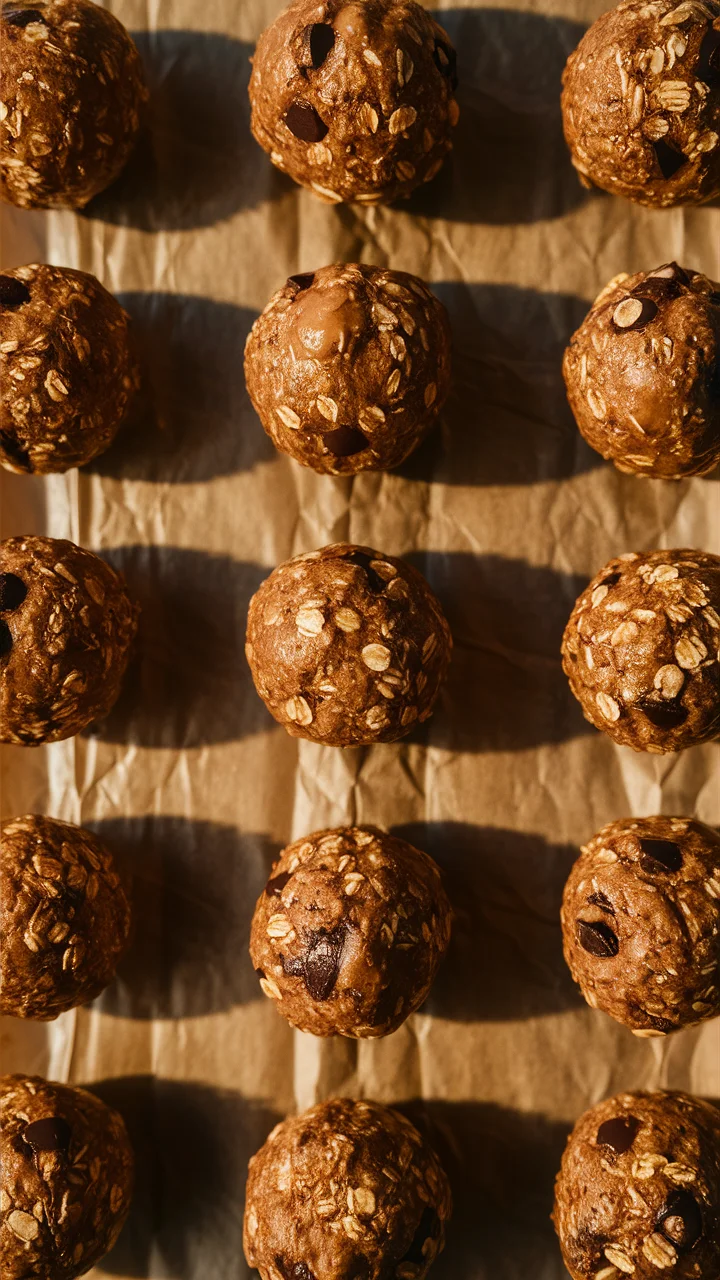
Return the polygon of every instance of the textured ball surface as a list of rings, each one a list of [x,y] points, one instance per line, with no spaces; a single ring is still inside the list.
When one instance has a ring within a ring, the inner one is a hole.
[[[398,1113],[376,1103],[334,1098],[278,1125],[250,1162],[246,1196],[244,1235],[246,1260],[266,1280],[344,1280],[352,1276],[368,1280],[422,1280],[444,1245],[445,1227],[451,1212],[450,1185],[436,1156],[411,1123]]]
[[[119,960],[127,944],[130,925],[130,907],[110,852],[96,836],[81,827],[38,815],[24,815],[5,824],[0,833],[0,1013],[27,1018],[48,1019],[95,998],[112,979]]]
[[[84,464],[108,448],[126,416],[140,379],[130,343],[128,317],[118,302],[92,275],[71,269],[34,264],[0,274],[0,464],[12,471],[38,474],[61,472]]]
[[[277,448],[320,473],[351,474],[366,470],[385,470],[400,465],[436,423],[450,384],[450,334],[446,311],[420,279],[406,273],[356,264],[339,264],[288,279],[256,321],[247,341],[245,359],[246,379],[251,399],[264,427]]]
[[[14,1075],[0,1077],[0,1272],[4,1280],[26,1280],[31,1277],[72,1280],[90,1270],[113,1246],[129,1211],[133,1178],[133,1155],[121,1116],[86,1090],[49,1082],[39,1077]]]
[[[711,471],[720,460],[720,286],[701,274],[670,263],[648,273],[617,276],[601,293],[566,349],[563,368],[569,401],[582,435],[603,457],[611,459],[621,471],[647,476],[672,479]]]
[[[129,599],[121,576],[97,556],[66,540],[35,536],[10,538],[0,544],[0,741],[30,745],[66,739],[107,714],[118,695],[136,630],[138,609]]]
[[[715,0],[699,3],[689,0],[625,0],[593,23],[568,61],[563,78],[562,108],[565,134],[574,166],[586,183],[644,204],[663,207],[706,202],[720,192],[720,7]]]
[[[562,648],[564,671],[588,721],[609,734],[618,743],[654,753],[670,752],[717,738],[720,733],[720,557],[690,548],[629,554],[612,560],[600,571],[577,600],[564,634]]]
[[[3,54],[0,70],[0,99],[4,105],[0,121],[0,191],[4,200],[24,208],[80,208],[117,178],[132,152],[139,128],[141,111],[147,97],[140,57],[126,29],[108,10],[87,0],[6,0],[0,11],[0,38]]]
[[[292,734],[337,747],[398,740],[430,716],[450,659],[452,640],[441,606],[420,573],[405,562],[360,545],[337,544],[297,557],[277,567],[250,601],[246,651],[256,688],[274,718]]]
[[[600,1009],[642,1036],[662,1035],[720,1014],[720,993],[717,982],[720,965],[720,836],[711,828],[689,819],[658,816],[617,821],[604,827],[582,851],[569,876],[563,896],[562,919],[565,959],[588,1004]]]
[[[327,201],[391,202],[435,177],[451,147],[451,133],[460,113],[454,95],[457,84],[455,52],[443,28],[414,0],[295,0],[262,35],[257,46],[250,85],[253,134],[277,167]]]
[[[583,1114],[569,1138],[556,1184],[554,1218],[563,1257],[572,1280],[615,1280],[629,1274],[636,1280],[653,1280],[671,1276],[676,1280],[707,1280],[720,1274],[720,1113],[715,1107],[683,1093],[625,1093],[609,1099]]]

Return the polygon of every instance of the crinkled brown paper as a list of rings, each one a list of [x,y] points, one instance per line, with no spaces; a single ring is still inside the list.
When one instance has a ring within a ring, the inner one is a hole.
[[[40,749],[2,749],[4,815],[37,809],[100,831],[135,874],[136,938],[117,982],[93,1005],[48,1024],[1,1023],[2,1067],[91,1084],[127,1118],[139,1158],[135,1206],[119,1244],[92,1276],[227,1280],[246,1277],[240,1232],[246,1162],[278,1117],[338,1092],[401,1103],[429,1129],[453,1179],[457,1212],[435,1280],[558,1280],[565,1275],[548,1218],[556,1169],[568,1127],[585,1107],[617,1089],[675,1087],[720,1096],[720,1020],[662,1041],[639,1039],[580,1002],[562,962],[558,915],[561,888],[578,844],[611,818],[664,812],[720,820],[716,746],[665,758],[622,750],[584,723],[563,679],[558,654],[562,626],[581,587],[610,556],[627,550],[689,544],[720,552],[718,479],[657,482],[619,475],[584,446],[569,417],[561,385],[560,350],[595,295],[614,273],[651,268],[673,258],[720,279],[719,209],[649,211],[579,187],[562,144],[558,99],[563,60],[603,4],[450,8],[438,14],[459,49],[461,114],[453,166],[412,202],[392,210],[325,206],[277,173],[249,135],[246,93],[252,44],[279,7],[275,0],[116,0],[111,7],[137,36],[154,95],[152,128],[128,174],[83,214],[3,212],[5,264],[39,259],[94,271],[131,311],[142,348],[148,391],[137,423],[90,469],[43,481],[2,475],[2,533],[36,530],[74,538],[123,569],[144,607],[141,652],[120,704],[98,733]],[[399,472],[349,480],[318,477],[274,453],[251,410],[243,385],[242,346],[251,321],[286,275],[342,259],[394,266],[426,277],[450,310],[455,342],[455,388],[443,426]],[[456,911],[454,946],[425,1009],[391,1037],[375,1042],[322,1041],[291,1031],[259,991],[246,951],[252,908],[277,849],[310,830],[353,821],[380,824],[408,836],[440,861]],[[266,714],[251,685],[242,650],[247,599],[272,566],[292,555],[341,538],[407,556],[425,573],[445,605],[457,650],[444,699],[424,732],[396,745],[344,752],[290,739]]]

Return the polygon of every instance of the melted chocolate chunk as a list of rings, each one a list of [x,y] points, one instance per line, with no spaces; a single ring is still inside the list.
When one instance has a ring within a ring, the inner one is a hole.
[[[302,100],[292,104],[287,110],[283,118],[284,122],[290,131],[295,137],[309,143],[314,143],[322,140],[328,134],[328,127],[311,104]]]
[[[349,562],[364,569],[367,577],[370,588],[373,592],[380,593],[385,589],[386,583],[372,567],[372,558],[364,552],[354,552],[346,557]]]
[[[292,958],[283,958],[283,968],[286,974],[302,977],[308,992],[314,1000],[323,1001],[329,998],[335,986],[338,977],[345,938],[345,929],[341,925],[331,933],[320,931],[311,935],[311,941],[304,956]]]
[[[352,456],[368,448],[368,438],[356,427],[341,426],[332,431],[323,434],[322,441],[328,452],[340,457]]]
[[[680,847],[676,842],[664,839],[653,839],[642,837],[639,841],[642,850],[640,861],[641,868],[651,875],[663,870],[673,872],[680,870],[683,860]]]
[[[16,610],[23,602],[27,595],[27,586],[21,578],[12,573],[0,573],[0,612],[10,612]]]
[[[33,23],[45,21],[45,15],[38,9],[9,6],[3,9],[2,14],[3,20],[12,25],[23,28]]]
[[[306,34],[309,49],[311,64],[314,70],[320,68],[334,47],[335,39],[335,32],[331,25],[324,23],[315,23],[310,26]]]
[[[641,305],[641,310],[638,316],[631,324],[625,325],[620,325],[613,321],[613,326],[618,333],[629,332],[642,330],[655,318],[658,312],[658,307],[656,302],[651,298],[641,296],[635,291],[633,295]]]
[[[23,281],[7,275],[0,275],[0,309],[15,309],[30,301],[31,296],[29,288]]]
[[[0,431],[0,451],[4,453],[13,465],[27,472],[31,472],[32,468],[28,452],[20,445],[16,438],[6,431]]]
[[[314,1276],[305,1263],[292,1261],[287,1259],[281,1255],[276,1255],[274,1261],[277,1268],[285,1280],[315,1280]]]
[[[441,74],[449,80],[453,91],[457,88],[458,83],[457,70],[457,55],[455,50],[449,45],[439,40],[435,40],[433,55],[434,62]]]
[[[290,276],[287,280],[287,285],[297,285],[297,292],[304,291],[312,286],[315,275],[314,271],[306,273],[301,273]]]
[[[632,1146],[640,1126],[639,1121],[633,1116],[626,1117],[614,1117],[601,1124],[596,1136],[596,1144],[608,1147],[619,1155],[626,1153]]]
[[[29,1124],[25,1129],[22,1136],[35,1153],[48,1152],[59,1152],[66,1153],[69,1147],[72,1131],[67,1121],[61,1117],[46,1117]]]
[[[687,718],[688,711],[682,704],[674,700],[652,701],[648,699],[638,704],[639,708],[656,728],[671,729],[682,725]]]
[[[611,902],[607,896],[601,892],[597,892],[588,896],[587,901],[597,906],[602,910],[614,916],[615,912]]]
[[[687,162],[686,156],[671,146],[663,139],[659,139],[652,144],[663,179],[670,180]]]
[[[605,585],[609,587],[617,584],[620,581],[622,574],[618,571],[605,576],[601,581],[601,585]]]
[[[279,874],[268,881],[265,890],[266,896],[281,896],[283,889],[291,878],[292,873],[288,871]]]
[[[426,1241],[430,1238],[434,1239],[438,1237],[440,1232],[440,1220],[436,1212],[427,1206],[423,1212],[409,1248],[400,1261],[420,1265],[427,1261],[423,1248]]]
[[[0,620],[0,657],[5,657],[11,652],[13,644],[12,635],[8,626],[4,621]]]
[[[682,1251],[688,1251],[692,1249],[703,1234],[703,1219],[701,1209],[693,1195],[684,1188],[671,1192],[657,1220],[657,1230],[662,1234],[677,1248]]]
[[[605,922],[599,921],[590,922],[579,919],[576,922],[576,927],[578,940],[585,951],[594,956],[601,958],[608,958],[616,956],[619,951],[619,943],[616,934]]]
[[[695,78],[709,85],[716,81],[720,78],[720,30],[710,26],[702,40],[694,73]]]
[[[676,1025],[668,1019],[655,1015],[650,1014],[643,1010],[639,1010],[645,1020],[647,1027],[657,1031],[663,1035],[668,1034],[677,1029]]]

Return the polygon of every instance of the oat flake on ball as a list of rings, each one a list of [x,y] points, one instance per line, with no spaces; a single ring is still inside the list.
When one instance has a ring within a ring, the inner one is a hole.
[[[435,424],[450,387],[450,334],[446,310],[419,278],[402,272],[356,264],[338,264],[289,278],[255,323],[246,344],[245,367],[248,391],[265,430],[279,449],[320,473],[353,474],[366,470],[385,470],[400,465]]]
[[[272,715],[293,735],[336,746],[366,745],[400,739],[430,715],[451,658],[452,638],[440,605],[423,576],[406,562],[364,546],[337,544],[292,559],[276,568],[250,601],[246,651],[255,686]]]
[[[250,85],[252,132],[277,167],[327,201],[389,202],[410,194],[417,186],[434,178],[451,147],[451,132],[460,114],[454,94],[457,85],[455,52],[446,33],[415,0],[297,0],[264,31],[256,48]]]
[[[616,821],[604,827],[583,849],[570,874],[563,895],[562,920],[565,959],[587,1002],[616,1019],[640,1036],[664,1035],[720,1014],[720,834],[704,824],[685,818],[658,816]]]
[[[261,1280],[423,1280],[444,1245],[446,1225],[452,1212],[449,1182],[433,1150],[404,1116],[377,1103],[335,1097],[277,1125],[250,1163],[245,1202],[244,1246],[247,1263],[259,1271]]]
[[[4,200],[24,208],[81,208],[118,176],[133,150],[147,93],[138,51],[125,28],[108,10],[88,0],[5,0],[0,9],[0,192]]]
[[[720,5],[714,0],[627,0],[604,14],[590,27],[569,59],[563,77],[562,108],[565,134],[574,166],[587,186],[596,186],[646,205],[665,207],[681,204],[700,204],[720,194]]]
[[[34,745],[66,739],[107,714],[118,695],[136,631],[138,610],[128,597],[122,576],[97,556],[67,540],[32,536],[10,538],[0,544],[0,742]]]
[[[586,719],[619,743],[640,751],[663,754],[720,737],[720,557],[691,548],[627,554],[610,561],[596,576],[576,602],[564,634],[562,646],[563,667]]]
[[[15,472],[42,474],[60,472],[85,464],[109,447],[126,416],[140,380],[129,338],[128,317],[116,299],[90,274],[65,268],[34,264],[0,274],[0,465]]]
[[[720,286],[698,272],[684,269],[672,262],[647,273],[619,275],[604,288],[565,351],[563,369],[569,402],[582,435],[593,448],[624,472],[669,479],[710,472],[720,460]]]
[[[113,1247],[129,1211],[132,1192],[134,1158],[122,1117],[92,1094],[80,1088],[53,1083],[36,1076],[8,1075],[0,1077],[0,1274],[3,1280],[74,1280],[88,1271]]]

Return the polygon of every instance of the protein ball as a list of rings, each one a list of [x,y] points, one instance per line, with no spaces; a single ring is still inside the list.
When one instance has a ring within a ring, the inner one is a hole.
[[[446,310],[417,276],[358,264],[339,264],[287,279],[255,323],[246,344],[245,369],[249,394],[264,427],[277,448],[320,473],[353,474],[367,470],[384,470],[399,466],[435,424],[450,386],[450,333]]]
[[[364,546],[337,544],[295,558],[277,567],[250,601],[246,651],[256,689],[273,716],[290,734],[336,747],[396,741],[430,716],[450,660],[452,641],[441,607],[422,575],[407,563]]]
[[[720,733],[720,557],[690,548],[627,554],[612,560],[603,568],[577,600],[564,633],[562,647],[563,667],[586,719],[621,744],[652,753],[671,752],[716,738]]]
[[[636,1280],[710,1280],[720,1274],[720,1112],[701,1100],[680,1092],[623,1093],[588,1110],[577,1123],[567,1143],[555,1189],[554,1220],[565,1264],[573,1280],[618,1280],[629,1274]]]
[[[62,472],[85,463],[108,448],[121,425],[139,383],[138,371],[129,340],[128,317],[118,302],[92,275],[71,269],[34,264],[0,274],[0,463],[10,471],[40,474]]]
[[[26,1280],[31,1277],[71,1280],[90,1270],[114,1245],[129,1211],[132,1191],[133,1156],[124,1124],[119,1114],[84,1089],[52,1083],[35,1076],[7,1075],[0,1078],[0,1272],[4,1280]]]
[[[714,0],[706,4],[683,0],[628,0],[602,15],[586,33],[566,64],[563,80],[562,108],[565,135],[574,165],[585,182],[646,205],[665,206],[703,203],[720,193],[720,9]]]
[[[451,910],[434,860],[408,843],[372,827],[344,827],[317,832],[284,848],[255,907],[250,944],[251,957],[265,994],[276,1001],[278,1010],[297,1029],[322,1036],[376,1037],[390,1034],[424,1002],[450,938]]]
[[[249,1165],[244,1226],[244,1244],[247,1263],[258,1270],[262,1280],[386,1280],[387,1276],[403,1280],[422,1280],[445,1242],[445,1226],[451,1214],[450,1186],[437,1157],[410,1122],[396,1112],[376,1103],[339,1098],[327,1101],[278,1125]]]
[[[129,903],[109,851],[96,836],[81,827],[38,815],[25,815],[6,824],[0,834],[0,1013],[26,1018],[48,1019],[95,998],[112,979],[119,959],[127,945],[130,923]]]
[[[565,351],[563,370],[569,401],[580,431],[588,443],[623,472],[670,479],[709,472],[720,462],[720,286],[698,272],[685,270],[673,262],[646,273],[617,276],[601,293]]]
[[[451,130],[458,121],[456,55],[447,35],[426,10],[412,0],[296,0],[264,31],[257,45],[250,84],[252,133],[277,167],[327,201],[391,202],[435,177],[451,147]]]
[[[584,847],[568,878],[563,897],[562,920],[565,959],[588,1004],[605,1012],[641,1036],[663,1035],[720,1014],[720,836],[709,827],[689,819],[657,816],[641,819],[628,819],[608,824]]]
[[[129,599],[121,576],[97,556],[66,540],[31,536],[10,538],[0,543],[0,741],[34,746],[67,738],[108,713],[118,695],[136,631],[138,609]]]
[[[139,129],[141,109],[147,98],[139,55],[127,31],[111,13],[88,0],[8,1],[0,9],[0,41],[3,51],[0,79],[0,189],[3,199],[24,208],[82,207],[116,178],[129,158]]]

